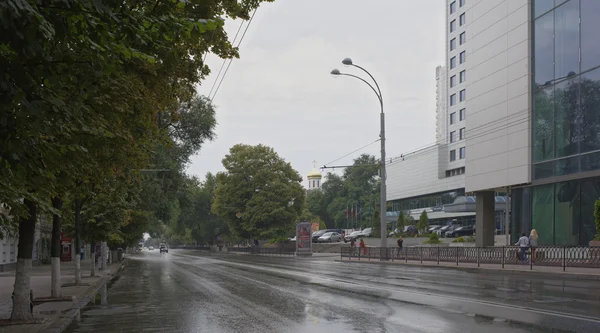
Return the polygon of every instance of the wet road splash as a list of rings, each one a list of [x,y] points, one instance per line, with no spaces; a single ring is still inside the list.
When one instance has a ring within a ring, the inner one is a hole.
[[[548,332],[548,329],[518,324],[462,312],[391,300],[362,293],[327,287],[312,282],[309,275],[303,280],[286,278],[285,274],[308,273],[328,278],[336,277],[336,269],[330,268],[340,263],[308,261],[299,264],[293,259],[286,260],[274,258],[270,261],[239,258],[230,260],[224,256],[192,255],[176,252],[167,255],[152,251],[130,257],[127,269],[110,285],[107,305],[93,304],[82,311],[81,320],[71,325],[67,332],[203,332],[227,333],[312,332],[318,333],[355,332],[437,332],[536,333]],[[370,272],[373,282],[385,275],[373,266]],[[398,279],[406,283],[415,283],[410,279]],[[358,282],[353,288],[366,288]],[[270,267],[270,271],[252,269]],[[367,278],[366,272],[357,281]],[[355,273],[346,271],[345,276]],[[350,267],[342,264],[343,269]]]

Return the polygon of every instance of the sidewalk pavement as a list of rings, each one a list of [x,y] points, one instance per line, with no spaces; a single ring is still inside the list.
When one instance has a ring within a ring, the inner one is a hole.
[[[54,324],[67,316],[69,311],[86,305],[86,299],[91,299],[102,286],[118,271],[122,264],[121,262],[113,263],[104,271],[97,270],[95,278],[90,276],[90,259],[81,261],[82,285],[62,287],[63,297],[72,297],[73,301],[59,301],[42,303],[34,306],[34,316],[37,322],[32,324],[0,325],[0,332],[5,333],[24,333],[39,332],[54,328]],[[33,291],[34,300],[41,297],[50,297],[51,287],[51,265],[32,266],[30,287]],[[15,271],[0,273],[0,320],[9,319],[12,311],[12,294],[14,287]],[[61,262],[61,285],[73,284],[75,275],[75,261],[71,262]],[[56,332],[67,327],[57,327]]]
[[[381,261],[377,259],[360,258],[362,259],[354,258],[350,261],[347,257],[342,260],[338,257],[336,261],[343,262],[400,265],[434,268],[464,270],[476,272],[493,272],[509,274],[518,274],[522,276],[539,277],[552,277],[569,279],[590,280],[595,280],[600,281],[600,268],[567,267],[565,272],[562,267],[552,266],[537,266],[534,264],[531,270],[528,262],[520,265],[509,264],[505,264],[504,268],[498,264],[480,264],[478,268],[477,263],[460,263],[457,266],[455,262],[447,262],[427,261],[422,262],[413,260],[406,261],[401,259],[392,261]]]

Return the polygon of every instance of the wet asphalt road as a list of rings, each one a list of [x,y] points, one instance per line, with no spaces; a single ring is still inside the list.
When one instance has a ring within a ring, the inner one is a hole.
[[[80,322],[73,324],[67,332],[316,332],[484,332],[489,333],[512,332],[600,332],[600,281],[580,281],[553,279],[532,279],[495,273],[491,275],[462,271],[389,265],[342,263],[325,258],[300,259],[238,255],[220,255],[172,250],[168,255],[155,251],[129,256],[127,267],[122,274],[109,288],[108,305],[91,305],[83,311]]]

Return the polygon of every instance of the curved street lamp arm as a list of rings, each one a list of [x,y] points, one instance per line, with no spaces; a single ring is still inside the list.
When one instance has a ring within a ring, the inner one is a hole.
[[[378,91],[378,95],[380,99],[381,104],[383,104],[383,99],[381,91],[379,86],[377,82],[373,76],[364,68],[358,65],[354,64],[351,65],[360,69],[369,75],[375,84],[377,88]]]
[[[344,73],[340,73],[339,75],[349,76],[360,80],[364,82],[366,84],[373,90],[381,104],[383,104],[382,98],[378,92],[373,85],[364,79],[358,76],[352,74]]]

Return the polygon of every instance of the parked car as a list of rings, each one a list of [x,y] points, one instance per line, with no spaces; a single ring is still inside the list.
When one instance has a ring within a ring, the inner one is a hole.
[[[432,233],[443,227],[444,226],[435,225],[433,225],[429,227],[428,230],[429,233]]]
[[[320,237],[328,231],[326,230],[318,230],[312,234],[312,242],[318,242],[319,237]]]
[[[362,237],[371,237],[373,233],[372,230],[372,228],[365,228],[365,229],[361,231],[359,238]]]
[[[439,229],[438,229],[435,231],[439,237],[445,237],[447,231],[452,231],[457,227],[454,225],[446,225]]]
[[[318,242],[321,243],[330,242],[328,243],[335,242],[340,242],[342,239],[341,234],[340,234],[336,232],[326,232],[326,233],[319,237]]]
[[[312,242],[318,242],[319,237],[320,237],[326,233],[329,232],[335,232],[341,235],[342,231],[341,229],[322,229],[324,230],[319,230],[313,233],[312,236]]]
[[[353,238],[356,242],[357,237],[358,239],[362,233],[362,231],[354,231],[344,237],[344,242],[350,242]]]
[[[449,231],[447,231],[445,236],[448,237],[470,236],[472,236],[474,232],[474,228],[471,226],[462,226],[464,227],[459,227],[453,230]]]
[[[151,245],[149,248],[150,251],[153,251],[154,249],[153,245],[152,247]]]

